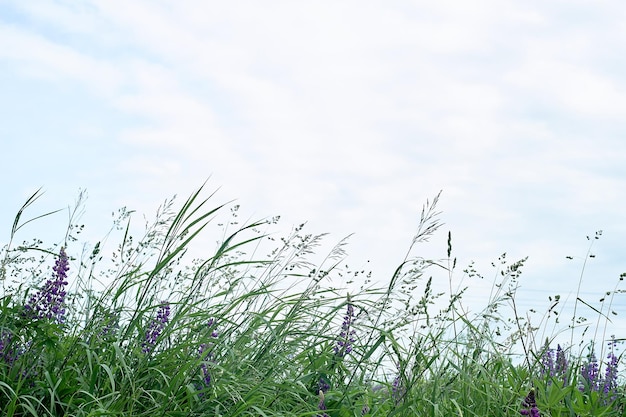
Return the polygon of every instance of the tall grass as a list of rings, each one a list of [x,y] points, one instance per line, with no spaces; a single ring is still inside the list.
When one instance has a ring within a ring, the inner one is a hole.
[[[509,263],[503,255],[490,295],[482,311],[471,315],[462,303],[466,288],[456,285],[456,261],[452,254],[452,235],[448,234],[448,251],[443,259],[423,259],[414,253],[442,227],[436,207],[439,195],[424,205],[414,240],[387,284],[378,287],[367,272],[346,270],[343,240],[319,262],[312,261],[325,236],[306,233],[302,224],[287,237],[276,239],[271,232],[277,218],[240,225],[236,205],[212,204],[213,194],[205,198],[202,186],[177,208],[175,200],[167,200],[138,238],[134,238],[133,211],[119,210],[110,234],[97,244],[80,246],[81,226],[74,224],[78,208],[71,213],[68,232],[60,244],[47,247],[39,240],[15,242],[24,225],[53,213],[23,221],[25,214],[41,195],[38,190],[17,213],[8,241],[0,253],[2,290],[0,301],[0,413],[4,416],[505,416],[518,415],[577,416],[624,415],[624,388],[617,375],[619,356],[616,339],[604,348],[603,340],[577,341],[588,348],[587,356],[576,351],[574,338],[568,346],[553,346],[555,333],[544,333],[560,299],[554,301],[539,324],[533,324],[515,302],[524,260]],[[188,259],[195,242],[217,224],[223,225],[214,251],[200,259]],[[349,294],[332,285],[339,279],[363,280],[359,290]],[[619,288],[615,288],[597,311],[600,328]],[[437,291],[431,273],[448,276],[448,292]],[[594,357],[595,343],[601,344],[600,362]],[[478,274],[470,264],[463,276]],[[120,240],[111,250],[109,240],[118,236]],[[568,330],[578,325],[574,318]]]

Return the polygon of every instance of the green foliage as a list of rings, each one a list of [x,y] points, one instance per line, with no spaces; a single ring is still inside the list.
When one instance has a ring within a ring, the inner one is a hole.
[[[79,250],[78,238],[84,226],[74,223],[80,207],[71,212],[68,232],[61,245],[45,248],[39,239],[13,246],[24,225],[54,212],[23,221],[25,213],[41,195],[38,190],[20,209],[11,230],[8,244],[1,249],[0,348],[0,414],[8,416],[443,416],[519,416],[522,402],[532,387],[542,416],[623,416],[625,399],[623,385],[612,387],[609,395],[588,385],[579,371],[587,362],[571,353],[567,372],[554,375],[542,368],[549,343],[537,349],[534,344],[560,300],[553,297],[544,322],[533,324],[529,315],[518,314],[515,299],[524,259],[510,264],[503,254],[494,265],[499,272],[484,310],[472,316],[460,304],[467,288],[452,286],[457,261],[452,256],[452,237],[449,232],[447,258],[431,261],[411,254],[416,246],[424,243],[441,227],[436,209],[439,195],[425,205],[410,248],[386,286],[370,288],[371,274],[341,266],[345,256],[343,240],[317,265],[310,260],[324,236],[304,233],[304,224],[294,229],[292,235],[276,240],[269,231],[279,218],[239,225],[236,206],[230,207],[230,219],[214,224],[229,205],[208,206],[213,196],[202,198],[202,187],[175,210],[175,200],[166,200],[153,223],[145,225],[140,239],[134,238],[133,212],[124,208],[116,213],[108,238]],[[62,299],[64,310],[51,318],[27,314],[29,304],[46,301],[32,296],[54,290],[56,299]],[[212,254],[200,259],[187,260],[195,242],[216,226],[221,236]],[[361,279],[363,286],[353,294],[327,285],[335,279]],[[58,275],[61,250],[69,254],[68,286],[59,278],[53,284],[43,284]],[[449,277],[449,291],[440,291],[429,273],[432,269]],[[119,234],[121,240],[112,251],[107,240]],[[463,272],[470,278],[478,273],[472,265]],[[511,305],[513,318],[501,310]],[[606,318],[604,303],[596,312]]]

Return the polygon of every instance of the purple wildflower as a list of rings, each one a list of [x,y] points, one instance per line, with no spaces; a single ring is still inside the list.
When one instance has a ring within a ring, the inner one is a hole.
[[[67,272],[69,269],[68,258],[63,247],[59,251],[59,256],[53,268],[54,276],[45,283],[44,287],[31,296],[28,303],[24,306],[26,314],[41,319],[45,318],[56,321],[60,323],[64,322],[65,310],[64,304],[66,295],[65,288],[67,284]]]
[[[616,343],[614,337],[609,343],[610,351],[607,357],[608,361],[605,371],[605,375],[603,387],[603,393],[608,396],[612,399],[613,395],[608,394],[614,394],[617,388],[618,359],[614,352],[614,350]]]
[[[555,374],[558,376],[562,377],[563,383],[566,384],[567,382],[567,374],[568,362],[564,351],[559,344],[557,347],[556,353]]]
[[[5,363],[10,366],[13,364],[19,355],[19,353],[16,349],[14,345],[14,341],[13,334],[8,331],[2,330],[0,333],[0,359]]]
[[[536,403],[535,394],[534,390],[531,390],[526,397],[522,402],[522,409],[520,410],[520,414],[525,416],[536,417],[540,417],[539,410]]]
[[[209,328],[214,327],[215,323],[216,325],[216,320],[212,318],[208,320],[207,327]],[[211,333],[211,335],[213,338],[217,338],[219,334],[218,333],[216,329],[213,329]]]
[[[116,312],[106,314],[104,319],[100,323],[101,329],[100,327],[99,337],[105,339],[113,338],[119,329],[119,325],[120,313],[119,311],[114,311]]]
[[[323,377],[321,377],[318,382],[318,391],[326,392],[330,389],[330,385],[328,381]]]
[[[319,397],[318,410],[323,411],[323,413],[319,414],[318,412],[317,417],[329,417],[325,410],[327,410],[327,408],[325,404],[325,399],[324,392],[320,390],[319,393]]]
[[[541,359],[542,368],[541,371],[542,375],[545,375],[551,377],[555,375],[554,356],[554,350],[549,348],[548,344],[546,343],[544,352]]]
[[[145,335],[145,338],[142,344],[142,352],[145,354],[151,352],[158,338],[162,332],[169,320],[170,310],[170,304],[166,301],[162,301],[158,311],[156,319],[152,320]]]
[[[212,357],[212,352],[208,351],[209,345],[205,343],[202,343],[199,348],[198,351],[199,356],[201,357],[203,361],[201,365],[202,377],[203,382],[205,387],[209,386],[211,382],[211,375],[207,363]]]
[[[202,379],[204,388],[208,387],[211,383],[212,379],[211,374],[209,368],[209,362],[213,362],[213,354],[212,349],[213,343],[202,343],[198,350],[198,354],[202,361],[200,368],[202,372]],[[207,327],[210,328],[215,325],[215,320],[211,318],[207,324]],[[216,338],[218,337],[218,333],[215,328],[211,333],[211,337]]]
[[[582,366],[582,377],[586,385],[580,388],[583,390],[587,387],[591,391],[597,391],[600,384],[599,377],[599,365],[594,352],[592,351],[588,357],[588,362]]]
[[[606,367],[604,385],[604,393],[606,394],[610,392],[614,391],[617,386],[617,381],[616,383],[617,375],[618,358],[612,351],[608,356],[609,361]]]
[[[619,358],[615,355],[614,350],[616,343],[614,336],[609,343],[610,352],[607,356],[608,361],[605,368],[604,378],[600,374],[600,368],[593,349],[589,355],[587,364],[583,365],[581,370],[582,382],[579,388],[581,392],[590,392],[594,391],[599,392],[603,395],[603,400],[605,404],[612,402],[616,399],[618,366]]]
[[[334,352],[336,356],[341,357],[351,353],[352,349],[352,345],[355,341],[355,330],[352,328],[354,319],[354,308],[348,297],[347,310],[337,342],[334,348]]]
[[[399,374],[394,378],[394,380],[392,384],[392,397],[396,405],[400,403],[402,400],[405,394],[405,389],[402,382],[402,377],[401,373],[397,373]]]
[[[562,379],[563,383],[567,384],[567,369],[568,363],[564,352],[559,343],[556,350],[550,348],[546,342],[544,353],[541,359],[541,374],[550,377],[556,377]],[[552,383],[551,379],[548,383]]]

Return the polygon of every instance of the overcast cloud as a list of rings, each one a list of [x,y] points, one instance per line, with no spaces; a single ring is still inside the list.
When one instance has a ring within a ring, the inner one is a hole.
[[[352,266],[371,268],[383,282],[402,259],[417,225],[422,204],[443,189],[439,205],[445,225],[431,243],[417,249],[430,256],[445,257],[447,231],[451,229],[460,271],[474,259],[488,278],[493,273],[489,264],[505,251],[511,260],[530,256],[522,281],[524,304],[546,303],[547,295],[575,291],[590,236],[600,229],[605,232],[593,248],[596,258],[587,266],[585,291],[591,298],[613,288],[625,266],[626,245],[626,42],[626,10],[621,2],[403,1],[231,2],[130,0],[40,1],[0,0],[0,134],[4,182],[0,224],[6,239],[18,206],[41,185],[47,191],[40,210],[68,206],[82,187],[90,193],[85,220],[94,240],[108,229],[111,211],[125,205],[151,217],[162,200],[176,193],[184,197],[210,177],[209,189],[221,187],[216,203],[237,198],[246,219],[283,215],[282,228],[307,221],[311,232],[330,232],[329,245],[354,232],[348,250]],[[615,309],[624,316],[626,303],[620,300]]]

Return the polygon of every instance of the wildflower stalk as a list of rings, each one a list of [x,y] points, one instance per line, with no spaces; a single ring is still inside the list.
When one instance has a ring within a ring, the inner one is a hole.
[[[540,417],[539,410],[536,403],[535,394],[535,390],[531,390],[522,402],[522,408],[519,413],[524,416],[536,417]]]
[[[169,320],[170,312],[170,304],[166,301],[162,301],[159,307],[156,318],[152,320],[145,334],[144,340],[142,343],[142,351],[145,355],[151,352],[156,344],[157,340],[163,331]]]
[[[353,328],[353,323],[355,316],[354,311],[354,307],[350,300],[349,295],[348,298],[347,307],[339,336],[339,337],[334,348],[335,357],[342,358],[352,352],[352,346],[355,341],[355,336],[356,332]]]
[[[65,298],[66,294],[65,287],[68,284],[67,279],[67,272],[69,269],[68,258],[63,247],[59,251],[59,256],[55,263],[53,270],[54,274],[52,278],[46,281],[44,287],[31,297],[28,302],[24,307],[25,315],[31,317],[41,319],[47,319],[62,323],[65,317]]]

